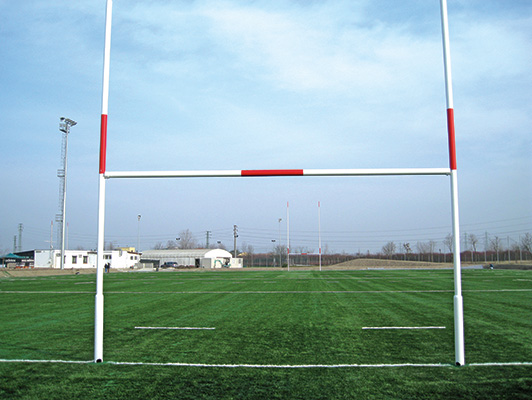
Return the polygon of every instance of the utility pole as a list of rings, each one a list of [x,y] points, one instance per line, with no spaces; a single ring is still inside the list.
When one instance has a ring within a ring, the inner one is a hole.
[[[233,229],[234,239],[234,258],[237,258],[237,245],[238,229],[237,225],[234,225]]]
[[[279,228],[279,240],[278,244],[279,254],[279,267],[282,268],[282,255],[281,238],[281,224],[282,218],[278,218]]]
[[[485,247],[484,252],[485,258],[485,262],[487,262],[487,257],[488,241],[488,234],[486,230],[485,232]]]
[[[16,253],[17,251],[17,237],[18,236],[14,235],[13,251],[13,253]]]
[[[321,272],[322,268],[321,247],[321,205],[319,200],[318,203],[318,234],[319,240],[318,238],[319,246],[319,269]]]
[[[61,243],[61,259],[60,268],[64,269],[65,236],[65,228],[66,196],[67,159],[68,137],[71,127],[76,125],[78,123],[68,118],[62,117],[60,119],[59,130],[63,133],[61,159],[62,163],[62,168],[58,170],[57,175],[60,179],[60,214],[56,214],[56,221],[60,222],[58,235]]]
[[[289,215],[289,202],[287,202],[287,271],[290,271],[290,245],[289,226],[289,220],[290,222]]]
[[[206,248],[209,249],[209,240],[211,236],[211,231],[206,231]]]
[[[137,217],[138,221],[137,228],[137,246],[136,250],[138,254],[140,251],[140,226],[141,214],[138,214]]]
[[[18,228],[18,251],[22,251],[22,238],[23,224],[21,223],[19,223]]]
[[[467,233],[464,232],[464,262],[466,261],[467,247]]]
[[[53,220],[51,221],[50,236],[50,250],[53,250]]]

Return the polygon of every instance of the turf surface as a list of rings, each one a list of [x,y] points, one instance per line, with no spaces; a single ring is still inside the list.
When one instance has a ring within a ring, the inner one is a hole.
[[[418,271],[228,271],[136,273],[109,274],[105,275],[105,331],[103,364],[79,364],[0,362],[0,398],[376,398],[532,398],[532,271],[469,270],[463,272],[466,367],[454,368],[453,299],[453,271]],[[0,360],[47,360],[90,361],[93,357],[94,275],[0,279]],[[209,365],[301,366],[370,365],[374,367],[318,368],[235,368],[150,365],[146,363],[198,364]],[[446,329],[385,330],[363,330],[364,327],[434,327]],[[210,330],[139,329],[135,327],[206,327]],[[438,366],[376,367],[384,364],[433,364]],[[529,363],[524,365],[488,366],[484,363]],[[117,365],[110,362],[145,363],[140,365]]]

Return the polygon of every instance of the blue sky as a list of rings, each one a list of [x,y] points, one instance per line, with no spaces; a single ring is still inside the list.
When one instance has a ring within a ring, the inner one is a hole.
[[[448,159],[439,2],[426,0],[296,1],[135,1],[114,0],[107,170],[188,170],[223,169],[448,167]],[[50,224],[58,210],[61,135],[58,129],[59,117],[66,116],[78,122],[69,135],[67,214],[70,247],[95,248],[105,0],[10,1],[0,0],[0,128],[2,143],[2,196],[0,212],[0,251],[11,251],[19,222],[24,224],[22,248],[49,248]],[[258,251],[270,251],[273,239],[286,238],[286,204],[289,200],[291,247],[317,252],[317,202],[321,201],[322,242],[332,251],[379,251],[386,241],[412,244],[434,240],[439,244],[451,230],[449,178],[444,177],[302,178],[147,180],[107,181],[106,241],[135,246],[139,227],[137,215],[141,213],[140,246],[143,250],[176,237],[187,228],[203,243],[206,231],[231,250],[233,224],[239,226],[239,242],[251,245]],[[461,232],[484,238],[485,232],[512,244],[532,229],[532,100],[532,3],[528,1],[502,1],[448,0],[456,125]]]

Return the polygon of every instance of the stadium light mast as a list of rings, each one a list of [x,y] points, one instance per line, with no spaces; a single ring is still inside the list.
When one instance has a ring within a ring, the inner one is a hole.
[[[61,254],[60,269],[64,270],[65,252],[65,237],[66,191],[67,167],[67,159],[68,137],[71,127],[77,125],[77,122],[62,116],[60,119],[59,130],[63,133],[62,150],[61,156],[62,160],[62,169],[59,169],[57,175],[60,179],[60,214],[57,215],[57,219],[60,223],[59,228],[59,239],[61,243]]]

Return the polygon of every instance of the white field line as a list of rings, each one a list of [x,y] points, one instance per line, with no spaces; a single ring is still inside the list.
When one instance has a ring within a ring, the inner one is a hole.
[[[357,291],[336,290],[332,291],[104,291],[104,294],[329,294],[338,294],[342,293],[349,294],[367,294],[390,293],[451,293],[455,290],[410,290],[368,291]],[[0,294],[94,294],[94,291],[8,291],[0,290]],[[480,289],[478,290],[463,290],[463,292],[476,293],[499,292],[532,292],[532,289]]]
[[[109,361],[108,364],[119,365],[159,366],[192,367],[215,368],[240,368],[263,369],[302,369],[325,368],[329,369],[344,368],[374,368],[407,367],[450,367],[454,365],[450,364],[414,364],[410,363],[396,364],[312,364],[286,365],[264,364],[215,364],[193,363],[154,363],[132,362],[119,362]]]
[[[438,329],[446,329],[446,327],[444,326],[426,326],[422,327],[362,327],[362,330],[419,330]]]
[[[94,295],[94,291],[8,291],[0,290],[0,294],[90,294]]]
[[[103,294],[184,294],[329,294],[337,294],[341,293],[352,294],[367,294],[390,293],[453,293],[455,290],[445,290],[390,290],[386,291],[370,290],[358,290],[354,291],[344,290],[316,291],[317,290],[299,291],[235,291],[156,291],[152,292],[138,291],[107,291]],[[493,290],[463,290],[463,292],[532,292],[532,289],[495,289]]]
[[[150,330],[214,330],[217,328],[211,327],[136,327],[133,329]]]
[[[0,359],[0,363],[46,363],[67,364],[90,364],[95,362],[92,360],[87,361],[65,360],[42,360],[20,359]]]
[[[454,365],[449,363],[411,363],[389,364],[311,364],[289,365],[248,364],[216,364],[194,363],[170,363],[128,362],[106,361],[105,364],[116,365],[141,366],[158,366],[181,367],[227,368],[286,369],[321,368],[393,368],[408,367],[429,368],[454,367]],[[0,363],[41,363],[74,364],[89,364],[96,363],[92,360],[88,361],[62,360],[42,360],[20,359],[0,359]],[[485,363],[471,363],[459,368],[469,367],[495,367],[532,366],[532,362],[503,362],[499,363],[493,362]]]

